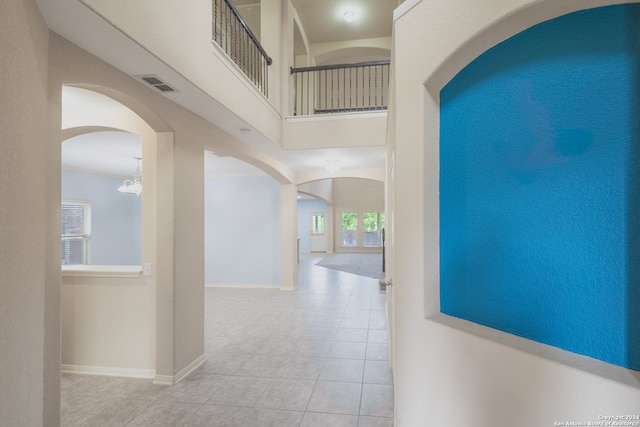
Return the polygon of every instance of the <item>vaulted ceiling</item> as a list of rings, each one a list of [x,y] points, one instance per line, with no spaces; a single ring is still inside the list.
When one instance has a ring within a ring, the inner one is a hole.
[[[319,64],[385,59],[389,58],[389,50],[372,47],[371,39],[390,39],[392,28],[392,15],[400,0],[292,0],[309,43],[310,47],[332,43],[349,47],[340,49],[340,54],[325,54],[315,62]],[[301,170],[323,167],[316,162],[329,158],[341,158],[344,166],[350,166],[356,168],[375,168],[384,167],[384,147],[362,147],[351,149],[338,149],[294,151],[282,151],[276,156],[279,160],[295,169]],[[82,19],[75,15],[81,15],[82,8],[77,6],[76,0],[38,0],[44,15],[53,30],[81,45],[89,39],[84,32]],[[82,167],[81,155],[67,156],[63,159],[65,167],[84,169],[90,169],[89,164],[101,160],[106,161],[111,156],[96,156],[94,149],[106,141],[105,137],[112,140],[118,137],[118,132],[105,135],[96,134],[94,144],[90,145],[91,134],[76,138],[68,147],[94,147],[83,151],[89,156],[93,155],[93,159]],[[234,3],[250,25],[258,26],[255,32],[259,35],[260,9],[260,0],[235,0]],[[101,57],[100,51],[105,49],[108,56],[111,43],[101,44],[96,38],[93,45],[87,44],[87,49]],[[348,10],[354,13],[353,22],[345,22],[344,13]],[[124,172],[121,167],[114,167],[113,174],[120,175]],[[219,162],[225,161],[208,155],[209,160]],[[137,162],[131,159],[129,168],[134,169]],[[103,165],[100,173],[107,173],[108,165]],[[119,133],[125,139],[132,139],[125,134]],[[126,149],[123,155],[131,157]],[[115,148],[119,144],[113,144],[109,148]],[[121,147],[131,147],[125,143]]]

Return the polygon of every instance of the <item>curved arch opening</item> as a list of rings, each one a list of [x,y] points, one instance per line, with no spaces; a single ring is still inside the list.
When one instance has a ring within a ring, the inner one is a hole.
[[[635,22],[640,13],[638,4],[591,9],[553,19],[530,28],[485,52],[456,75],[440,92],[440,300],[442,312],[631,369],[640,369],[637,322],[638,276],[635,266],[638,182],[633,171],[637,168],[638,125],[631,117],[637,117],[638,34]],[[454,65],[458,58],[438,71]],[[608,307],[620,307],[613,313]]]
[[[322,252],[382,252],[382,230],[386,226],[385,221],[384,182],[373,179],[341,177],[319,179],[297,185],[298,194],[307,196],[298,198],[298,234],[301,253]],[[322,231],[318,230],[320,216],[323,223]]]
[[[70,200],[90,208],[84,211],[89,225],[84,236],[87,252],[81,265],[63,269],[61,295],[62,370],[66,371],[154,378],[158,370],[156,320],[166,315],[157,306],[157,293],[164,284],[164,275],[155,270],[158,260],[156,249],[158,243],[157,226],[155,168],[158,139],[153,127],[166,130],[166,125],[153,114],[147,114],[153,126],[120,100],[137,105],[125,96],[107,88],[82,85],[66,86],[62,87],[62,191],[63,205]],[[139,195],[119,192],[119,187],[135,175],[142,175],[143,192]]]
[[[240,159],[205,150],[205,182],[204,186],[205,218],[205,282],[207,286],[281,287],[281,256],[280,245],[281,235],[280,212],[281,206],[280,183],[264,171]]]
[[[78,206],[78,202],[86,207],[88,217],[84,218],[87,229],[82,238],[72,237],[63,238],[63,265],[72,265],[76,263],[91,265],[121,265],[140,266],[142,246],[142,202],[139,196],[124,195],[118,191],[125,180],[129,180],[138,173],[138,159],[142,159],[142,137],[128,132],[110,130],[81,133],[62,142],[62,177],[61,186],[63,205],[63,225],[65,225],[65,213],[72,214],[75,210],[66,211],[65,207]],[[72,218],[67,218],[73,223],[68,226],[77,225]]]
[[[86,115],[79,108],[90,106],[90,111],[94,112],[94,121],[98,117],[95,113],[98,109],[104,109],[112,115],[106,114],[100,117],[100,121],[114,120],[117,128],[134,132],[139,129],[150,129],[156,132],[171,132],[172,130],[166,121],[141,101],[122,92],[108,87],[91,84],[74,83],[76,84],[64,84],[63,89],[63,107],[66,111],[73,110],[73,118],[66,117],[63,110],[62,127],[64,129],[78,126],[77,121],[81,122]],[[132,115],[128,117],[121,115],[125,109]]]

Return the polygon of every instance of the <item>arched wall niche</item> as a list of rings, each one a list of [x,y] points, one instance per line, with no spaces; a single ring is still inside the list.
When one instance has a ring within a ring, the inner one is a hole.
[[[433,98],[438,100],[440,91],[457,73],[485,51],[526,29],[538,24],[573,12],[604,6],[639,2],[637,1],[601,0],[591,0],[585,1],[571,0],[560,3],[550,0],[546,0],[538,2],[528,2],[519,7],[512,10],[506,9],[505,15],[492,14],[492,20],[488,20],[479,28],[470,33],[461,33],[465,35],[435,69],[428,74],[424,82],[424,86]]]
[[[640,350],[637,308],[640,278],[637,270],[638,240],[638,151],[640,131],[633,117],[637,117],[638,32],[636,23],[640,13],[640,4],[626,4],[579,11],[540,23],[491,48],[461,70],[440,92],[440,311],[448,314],[631,369],[640,369]]]

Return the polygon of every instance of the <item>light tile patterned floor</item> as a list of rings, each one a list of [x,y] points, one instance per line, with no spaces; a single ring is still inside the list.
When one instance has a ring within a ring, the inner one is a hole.
[[[206,319],[205,364],[173,387],[153,385],[150,380],[97,376],[64,374],[62,378],[62,426],[225,426],[252,427],[264,426],[285,427],[393,427],[393,385],[388,363],[388,345],[385,309],[386,294],[379,291],[377,280],[315,266],[322,256],[302,256],[299,268],[298,290],[210,288],[205,289]]]

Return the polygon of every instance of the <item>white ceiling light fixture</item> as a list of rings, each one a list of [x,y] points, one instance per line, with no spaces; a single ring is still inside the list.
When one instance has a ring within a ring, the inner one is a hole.
[[[134,157],[137,161],[137,169],[136,173],[133,177],[133,179],[126,179],[123,183],[118,189],[119,192],[126,193],[134,194],[138,197],[140,197],[142,190],[142,186],[140,172],[141,157]]]
[[[343,17],[344,21],[348,23],[350,23],[354,21],[356,16],[354,11],[352,10],[348,10],[344,12]]]

